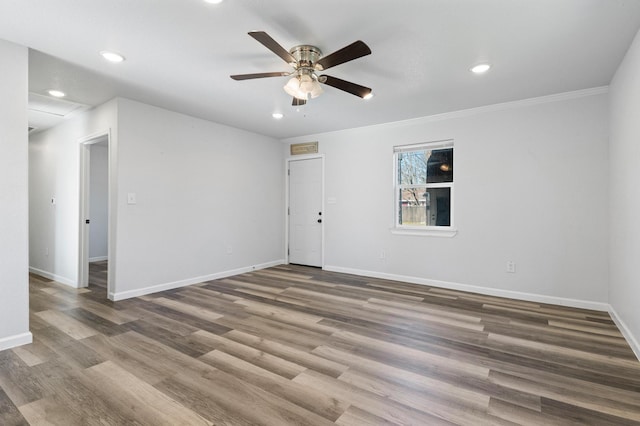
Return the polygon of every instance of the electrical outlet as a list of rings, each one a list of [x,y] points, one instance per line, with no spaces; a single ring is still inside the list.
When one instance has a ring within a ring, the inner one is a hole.
[[[511,261],[508,261],[506,264],[506,272],[511,273],[515,273],[516,271],[516,267],[515,262]]]
[[[45,256],[49,256],[49,250],[48,248],[49,247],[45,248]]]
[[[228,254],[232,254],[233,252],[233,247],[229,245],[228,247],[227,245],[226,252]]]
[[[380,252],[379,259],[383,260],[386,259],[386,252],[383,248]]]

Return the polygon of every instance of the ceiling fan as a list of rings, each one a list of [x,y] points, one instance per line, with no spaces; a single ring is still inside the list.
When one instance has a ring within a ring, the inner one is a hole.
[[[261,31],[253,31],[248,34],[266,47],[294,68],[292,72],[273,72],[233,75],[229,76],[235,80],[243,80],[270,77],[292,76],[284,87],[285,92],[293,97],[292,105],[297,106],[306,104],[307,100],[319,96],[323,91],[320,83],[325,84],[365,99],[372,97],[372,89],[367,87],[327,75],[318,75],[317,73],[337,65],[371,54],[370,48],[363,42],[359,40],[324,57],[319,48],[309,45],[301,45],[293,47],[290,51],[286,50],[265,32]]]

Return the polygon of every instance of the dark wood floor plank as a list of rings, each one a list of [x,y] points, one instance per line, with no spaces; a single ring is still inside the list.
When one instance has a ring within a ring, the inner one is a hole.
[[[116,302],[107,300],[107,261],[90,263],[89,288],[75,289],[35,275],[30,276],[30,324],[35,343],[0,352],[0,425],[145,425],[149,424],[294,425],[520,425],[640,424],[640,364],[608,313],[490,296],[401,282],[338,273],[296,265],[284,265]]]
[[[638,406],[616,401],[603,396],[594,395],[589,389],[572,389],[560,388],[546,384],[501,373],[495,372],[491,372],[491,380],[502,385],[539,395],[543,398],[560,402],[569,405],[579,407],[583,409],[595,411],[606,415],[624,418],[628,421],[633,421],[640,422],[640,412],[638,412]]]
[[[584,423],[573,422],[571,419],[554,416],[548,413],[543,413],[539,410],[535,410],[500,400],[501,399],[491,398],[488,411],[493,416],[518,424],[536,426],[542,425],[547,426],[559,426],[572,425],[577,426]]]
[[[598,410],[594,410],[578,406],[547,398],[542,398],[542,414],[567,416],[569,412],[568,419],[582,425],[634,425],[640,425],[640,420],[630,421],[630,419],[625,417],[620,417],[604,413]]]
[[[2,426],[21,426],[28,425],[26,420],[12,401],[2,388],[0,388],[0,410],[2,422]]]

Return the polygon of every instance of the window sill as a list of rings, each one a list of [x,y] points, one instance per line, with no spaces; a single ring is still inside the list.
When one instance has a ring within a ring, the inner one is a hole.
[[[440,237],[451,238],[455,236],[458,232],[456,228],[437,229],[431,228],[427,229],[421,228],[399,227],[395,227],[390,229],[391,233],[397,235],[421,236],[430,237]]]

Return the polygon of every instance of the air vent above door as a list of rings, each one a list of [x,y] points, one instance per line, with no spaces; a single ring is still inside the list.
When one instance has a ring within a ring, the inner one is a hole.
[[[30,128],[30,132],[39,132],[55,126],[59,124],[65,119],[70,117],[75,114],[89,109],[88,105],[66,100],[59,99],[30,92],[29,94],[28,115],[28,124]]]
[[[74,112],[80,109],[85,109],[86,105],[66,100],[59,99],[41,95],[34,93],[29,93],[29,110],[54,115],[61,117],[65,117]]]

